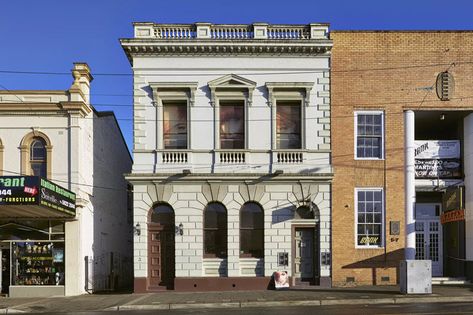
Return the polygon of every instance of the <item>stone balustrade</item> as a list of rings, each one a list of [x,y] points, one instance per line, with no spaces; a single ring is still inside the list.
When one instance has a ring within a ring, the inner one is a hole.
[[[203,39],[226,40],[252,40],[256,39],[277,40],[313,40],[328,39],[328,24],[320,24],[316,23],[305,25],[272,25],[265,23],[241,24],[218,24],[206,23],[184,24],[166,24],[144,23],[134,23],[135,33],[135,38],[153,38],[167,40],[182,40]]]

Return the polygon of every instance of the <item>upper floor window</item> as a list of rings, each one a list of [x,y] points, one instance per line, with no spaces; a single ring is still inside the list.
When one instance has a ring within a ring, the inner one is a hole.
[[[277,103],[276,110],[276,149],[302,149],[301,128],[301,101],[282,101]]]
[[[362,159],[382,159],[383,157],[384,138],[383,113],[381,112],[355,112],[355,124],[356,144],[355,157]]]
[[[220,149],[245,149],[245,117],[244,101],[242,100],[240,101],[220,101]]]
[[[187,102],[171,101],[163,102],[163,135],[164,149],[187,149],[188,145],[187,144],[188,133],[187,126],[188,123],[187,118]]]
[[[356,247],[379,247],[383,246],[384,213],[383,189],[360,189],[356,189]]]
[[[251,257],[260,258],[264,257],[264,214],[261,206],[253,202],[248,202],[243,205],[240,212],[240,255],[243,257]]]
[[[30,148],[30,164],[32,175],[36,176],[40,176],[46,178],[47,176],[47,159],[46,144],[43,139],[39,137],[35,137],[31,143]]]
[[[211,258],[209,257],[227,258],[227,209],[220,203],[212,202],[207,205],[204,211],[204,257]]]

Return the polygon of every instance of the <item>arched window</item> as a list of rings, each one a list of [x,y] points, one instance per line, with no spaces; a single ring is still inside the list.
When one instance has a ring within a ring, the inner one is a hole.
[[[247,257],[264,258],[264,214],[263,210],[259,204],[252,202],[248,202],[243,205],[240,211],[240,257]]]
[[[315,218],[313,210],[308,206],[306,206],[305,205],[297,208],[295,212],[295,219],[313,219]]]
[[[227,258],[227,210],[221,203],[213,202],[208,204],[204,211],[204,257],[208,258],[212,257]]]
[[[174,227],[174,213],[173,209],[169,205],[163,204],[159,204],[154,207],[152,212],[151,215],[151,222],[154,223],[158,223],[163,226],[165,227],[172,228]]]
[[[21,173],[25,175],[30,175],[41,176],[45,178],[50,178],[52,174],[52,151],[53,147],[50,140],[47,135],[40,131],[36,130],[25,135],[20,143],[21,157]]]
[[[40,176],[46,178],[47,176],[47,159],[46,144],[43,139],[39,137],[35,137],[31,143],[30,148],[30,164],[32,175],[36,176]]]

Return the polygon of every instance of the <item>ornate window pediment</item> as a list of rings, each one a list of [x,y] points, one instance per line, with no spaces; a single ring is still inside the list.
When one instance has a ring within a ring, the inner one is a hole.
[[[303,99],[306,106],[310,106],[310,93],[314,85],[314,82],[267,82],[266,86],[268,90],[268,95],[269,105],[274,104],[274,98],[285,98],[290,99],[299,98]]]
[[[240,76],[233,74],[229,74],[211,81],[207,83],[211,92],[211,100],[212,104],[215,104],[216,96],[217,93],[224,95],[226,94],[231,95],[240,95],[245,97],[249,105],[251,105],[253,92],[256,86],[256,82],[250,80]]]
[[[197,82],[153,82],[149,84],[153,92],[154,104],[157,105],[163,99],[188,99],[189,105],[193,106],[195,99],[195,92],[197,88],[198,84]]]

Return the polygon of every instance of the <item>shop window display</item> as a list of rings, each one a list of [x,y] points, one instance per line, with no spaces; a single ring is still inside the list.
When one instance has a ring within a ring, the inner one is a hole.
[[[60,242],[12,242],[12,261],[13,265],[12,272],[12,285],[64,285],[64,243]]]

